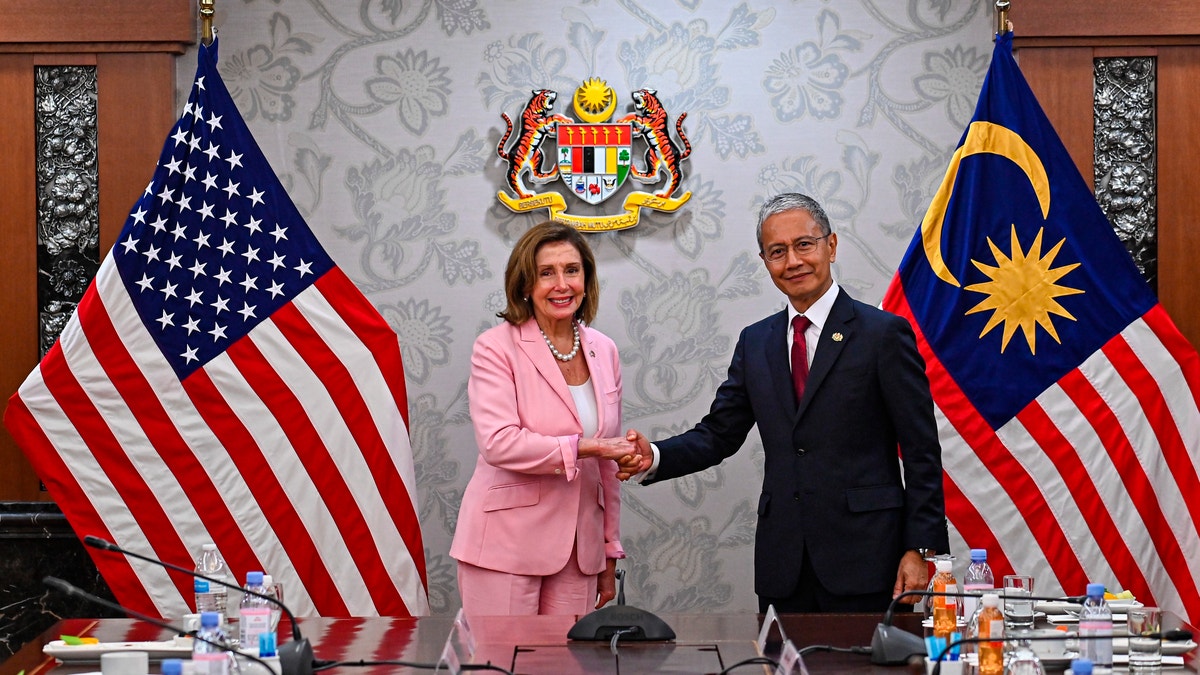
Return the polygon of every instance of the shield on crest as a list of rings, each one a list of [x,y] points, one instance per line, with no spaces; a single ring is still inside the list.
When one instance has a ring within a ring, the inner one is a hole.
[[[560,124],[556,131],[557,159],[560,176],[575,196],[591,204],[599,204],[616,192],[624,182],[630,171],[633,136],[631,125],[627,123],[605,124]]]

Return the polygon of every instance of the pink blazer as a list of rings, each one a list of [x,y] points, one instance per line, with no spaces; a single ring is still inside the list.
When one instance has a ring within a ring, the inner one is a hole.
[[[464,563],[512,574],[546,576],[562,570],[575,546],[582,573],[597,574],[605,568],[606,558],[624,558],[619,538],[620,501],[616,462],[594,458],[577,459],[577,447],[582,428],[570,391],[534,320],[515,326],[505,322],[484,332],[475,342],[468,390],[470,411],[479,452],[474,472],[463,496],[450,556]],[[580,355],[587,360],[598,409],[598,437],[621,436],[621,378],[617,348],[611,339],[594,329],[582,326]]]

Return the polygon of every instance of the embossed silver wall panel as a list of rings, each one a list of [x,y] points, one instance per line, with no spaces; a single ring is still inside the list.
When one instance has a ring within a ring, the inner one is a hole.
[[[97,137],[97,68],[90,66],[43,66],[35,69],[35,107],[37,192],[39,348],[43,356],[54,343],[98,269],[100,259],[99,242]]]
[[[1094,64],[1095,89],[1094,100],[1094,175],[1097,200],[1148,282],[1155,288],[1157,279],[1157,225],[1156,116],[1155,112],[1156,62],[1154,57],[1116,57],[1095,59]]]

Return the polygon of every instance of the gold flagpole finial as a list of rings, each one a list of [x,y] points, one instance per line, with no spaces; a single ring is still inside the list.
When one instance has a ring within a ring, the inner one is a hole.
[[[1008,20],[1008,16],[1010,5],[1010,0],[996,0],[995,4],[996,16],[996,35],[1002,35],[1012,30],[1011,22]]]
[[[202,41],[205,46],[211,45],[214,40],[214,35],[213,22],[215,11],[215,0],[199,0],[199,11],[201,22]]]

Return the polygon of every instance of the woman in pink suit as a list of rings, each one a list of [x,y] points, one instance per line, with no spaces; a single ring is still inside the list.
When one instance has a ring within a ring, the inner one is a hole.
[[[636,446],[621,435],[621,377],[617,350],[612,340],[589,326],[597,311],[599,286],[594,258],[583,236],[571,226],[546,221],[530,229],[513,248],[505,273],[506,309],[498,315],[506,321],[479,336],[474,346],[468,392],[479,457],[463,498],[450,555],[458,561],[458,583],[467,615],[583,614],[606,603],[615,596],[615,560],[625,557],[619,538],[620,501],[617,465],[637,465]]]

